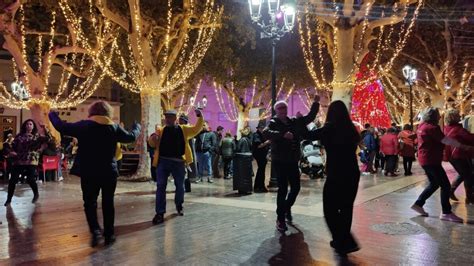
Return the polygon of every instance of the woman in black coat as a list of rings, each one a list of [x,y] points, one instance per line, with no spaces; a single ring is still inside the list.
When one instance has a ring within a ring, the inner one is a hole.
[[[74,137],[78,139],[78,150],[71,173],[81,177],[81,187],[83,194],[85,212],[92,238],[91,246],[96,246],[102,233],[97,220],[97,200],[100,190],[102,190],[102,206],[103,212],[105,244],[108,245],[115,242],[114,229],[114,195],[118,176],[118,172],[115,154],[118,142],[123,143],[129,143],[135,141],[139,134],[140,130],[140,124],[133,125],[132,131],[128,132],[111,120],[113,108],[107,103],[102,101],[97,101],[90,106],[89,111],[89,119],[80,121],[75,123],[63,123],[56,112],[50,112],[49,117],[54,127],[62,134]]]
[[[323,195],[323,206],[326,222],[332,235],[333,239],[330,244],[338,254],[344,255],[359,250],[359,246],[351,233],[352,218],[354,201],[356,197],[360,175],[356,153],[357,146],[360,140],[360,136],[351,120],[346,105],[341,101],[334,101],[329,106],[325,125],[321,128],[308,132],[309,139],[314,140],[320,140],[327,151],[327,179],[324,186]]]

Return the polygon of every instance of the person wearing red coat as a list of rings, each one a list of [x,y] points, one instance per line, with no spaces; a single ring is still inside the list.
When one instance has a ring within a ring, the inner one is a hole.
[[[474,183],[473,168],[471,160],[472,156],[472,152],[464,149],[456,148],[449,146],[445,146],[443,159],[450,162],[458,174],[457,178],[451,183],[451,193],[450,198],[455,201],[458,201],[454,193],[458,186],[464,181],[464,184],[466,196],[465,200],[466,204],[474,204]],[[474,145],[474,134],[469,133],[466,129],[464,129],[460,123],[460,118],[459,111],[452,109],[454,110],[448,110],[445,116],[445,123],[444,132],[445,136],[455,139],[462,144],[470,146]]]
[[[380,144],[380,150],[384,155],[386,159],[385,171],[384,175],[397,176],[395,173],[396,167],[397,157],[399,152],[399,148],[398,137],[396,133],[396,128],[389,128],[386,134],[381,137]]]
[[[412,164],[415,159],[415,155],[416,151],[415,148],[417,136],[413,131],[412,125],[407,124],[403,126],[403,131],[399,132],[398,138],[401,144],[400,147],[400,154],[403,158],[404,176],[408,176],[412,175],[411,168],[412,170]]]

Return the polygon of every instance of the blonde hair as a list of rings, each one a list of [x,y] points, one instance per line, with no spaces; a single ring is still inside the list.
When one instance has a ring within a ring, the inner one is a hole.
[[[241,128],[240,132],[242,136],[248,136],[251,132],[251,131],[249,127],[246,127],[242,129]]]
[[[450,110],[446,111],[444,118],[445,124],[450,125],[454,125],[458,123],[459,123],[460,119],[460,114],[458,110],[456,109],[448,109]]]
[[[104,101],[97,101],[93,103],[92,103],[88,110],[89,116],[89,117],[98,115],[99,116],[106,116],[110,118],[112,118],[113,114],[113,107],[108,103]]]

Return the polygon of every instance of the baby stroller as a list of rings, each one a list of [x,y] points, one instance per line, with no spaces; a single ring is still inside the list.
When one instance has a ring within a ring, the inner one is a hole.
[[[300,159],[299,166],[301,172],[307,175],[312,179],[317,179],[324,178],[326,174],[325,171],[325,155],[321,145],[319,145],[317,141],[303,140],[300,145],[301,149],[302,158]]]

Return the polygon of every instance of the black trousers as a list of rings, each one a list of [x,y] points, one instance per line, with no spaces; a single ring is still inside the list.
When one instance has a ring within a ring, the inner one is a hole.
[[[428,186],[422,192],[415,203],[417,205],[423,207],[427,199],[439,188],[441,188],[441,200],[442,210],[443,214],[451,214],[451,205],[449,200],[451,187],[449,180],[444,169],[441,164],[437,165],[430,165],[422,166],[428,178],[429,182]]]
[[[297,162],[272,161],[272,166],[275,172],[278,182],[277,204],[277,208],[276,212],[279,221],[285,221],[285,215],[291,208],[295,202],[298,194],[300,190],[300,174],[298,164]],[[288,184],[290,185],[290,190],[288,194]]]
[[[218,178],[222,177],[220,175],[219,167],[220,155],[219,153],[215,153],[213,154],[212,155],[212,169],[213,177]]]
[[[83,194],[84,208],[86,217],[89,227],[91,233],[97,230],[100,230],[100,226],[97,217],[97,199],[100,191],[102,191],[102,210],[103,212],[104,236],[112,236],[114,233],[114,218],[115,214],[114,207],[114,197],[117,181],[116,177],[97,177],[81,177],[81,187]]]
[[[260,156],[262,157],[257,156],[255,157],[257,164],[257,171],[254,183],[254,189],[265,189],[265,173],[267,162],[267,160],[265,156]]]
[[[385,162],[386,160],[384,156],[379,152],[376,155],[374,165],[375,169],[381,168],[383,170],[385,166]]]
[[[409,174],[411,173],[413,161],[415,160],[415,158],[404,156],[403,157],[403,162],[404,172],[405,174]]]
[[[8,197],[7,195],[9,202],[12,198],[17,184],[19,180],[20,174],[23,178],[25,176],[28,183],[32,189],[35,196],[38,195],[38,187],[36,182],[37,172],[37,166],[35,165],[16,165],[14,166],[13,167],[11,177],[9,181],[8,190]]]
[[[472,163],[470,159],[453,159],[449,161],[456,171],[457,171],[458,175],[451,185],[452,191],[456,190],[459,185],[463,182],[464,182],[465,192],[466,190],[466,196],[470,199],[474,198],[474,195],[472,195],[473,191],[474,181],[473,168]]]
[[[394,173],[396,169],[398,157],[397,155],[385,155],[386,161],[385,167],[385,171],[389,173]]]
[[[353,206],[357,193],[360,176],[358,173],[349,173],[339,177],[328,176],[323,191],[323,209],[326,222],[333,238],[334,247],[337,249],[344,249],[358,244],[351,233],[352,220],[353,216]],[[335,178],[340,179],[344,179],[344,181],[331,181]]]

